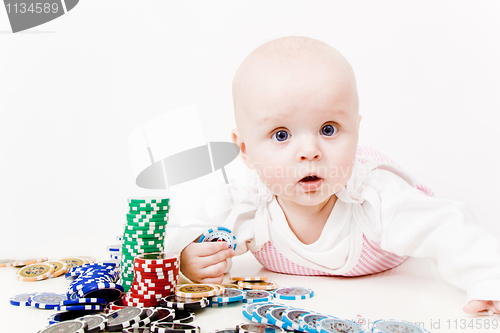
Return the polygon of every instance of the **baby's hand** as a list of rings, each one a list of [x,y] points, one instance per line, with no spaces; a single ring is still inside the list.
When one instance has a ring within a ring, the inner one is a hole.
[[[191,243],[185,247],[180,256],[181,270],[184,275],[191,280],[198,283],[219,284],[223,282],[223,275],[227,264],[226,259],[234,256],[235,252],[226,242],[204,242],[200,243]]]
[[[472,300],[467,304],[463,307],[464,312],[471,314],[481,313],[496,314],[500,314],[500,301],[492,301],[476,300]]]

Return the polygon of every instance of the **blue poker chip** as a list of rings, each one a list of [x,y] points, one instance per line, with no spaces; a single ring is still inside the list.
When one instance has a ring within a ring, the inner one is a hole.
[[[235,250],[237,245],[236,238],[229,229],[222,227],[217,227],[212,229],[207,230],[204,234],[199,237],[198,243],[205,242],[220,242],[225,241]]]
[[[289,308],[285,306],[280,306],[282,307],[276,307],[269,309],[266,313],[266,317],[268,321],[268,323],[282,328],[286,330],[290,330],[290,327],[282,320],[283,314],[283,312]]]
[[[23,293],[25,294],[21,294],[11,297],[10,300],[10,304],[16,306],[29,306],[31,305],[29,300],[31,296],[33,296],[37,294],[38,293]]]
[[[98,304],[91,305],[85,304],[81,304],[83,305],[74,305],[62,306],[58,306],[54,309],[57,311],[101,311],[104,309],[104,305]]]
[[[251,303],[249,304],[244,306],[242,312],[242,313],[245,317],[247,319],[254,322],[257,322],[255,318],[253,316],[253,309],[262,303]]]
[[[310,298],[314,296],[314,291],[310,289],[301,287],[287,287],[283,288],[280,288],[273,291],[274,297],[278,299],[291,300],[301,300]]]
[[[318,313],[306,313],[308,314],[303,314],[298,318],[301,331],[306,332],[313,333],[317,333],[316,329],[316,325],[319,320],[323,319],[328,318],[328,316]]]
[[[60,306],[76,305],[83,304],[97,304],[106,305],[107,301],[105,299],[99,298],[78,298],[76,299],[70,299],[60,302]]]
[[[273,300],[274,296],[272,292],[267,291],[263,290],[244,290],[245,294],[245,296],[243,300],[242,299],[243,303],[266,302],[269,302]]]
[[[395,332],[403,332],[424,333],[430,333],[427,330],[420,328],[418,324],[406,321],[390,319],[388,320],[376,320],[373,324],[372,332],[376,333]]]
[[[100,298],[105,299],[108,303],[114,301],[118,299],[123,295],[124,289],[120,284],[104,282],[93,282],[84,286],[82,289],[78,290],[77,295],[81,298]]]
[[[30,297],[29,300],[31,306],[42,309],[53,309],[57,307],[63,301],[67,299],[67,296],[63,294],[51,293],[46,292],[44,293],[38,293]]]
[[[299,317],[304,314],[308,314],[311,312],[306,310],[294,308],[290,308],[290,309],[285,310],[282,315],[282,321],[292,330],[298,330],[300,329],[299,322]]]
[[[262,303],[255,307],[253,310],[252,316],[255,318],[256,322],[261,323],[268,323],[267,316],[267,311],[272,308],[276,307],[280,307],[284,306],[284,305],[280,303],[276,303],[269,302],[265,303]]]
[[[316,324],[316,331],[319,333],[335,333],[342,332],[359,333],[363,333],[364,331],[361,326],[356,323],[349,320],[346,320],[334,317],[330,317],[323,319],[319,320]],[[389,330],[384,332],[390,332]]]
[[[225,290],[223,294],[219,296],[215,296],[210,299],[212,302],[217,303],[228,303],[242,301],[245,297],[245,293],[243,290],[231,288],[225,288]]]

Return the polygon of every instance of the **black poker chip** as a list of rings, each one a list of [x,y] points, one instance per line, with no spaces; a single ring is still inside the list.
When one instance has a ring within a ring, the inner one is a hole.
[[[40,331],[39,333],[86,333],[86,330],[88,326],[87,322],[79,320],[69,320],[71,321],[66,321],[48,326],[48,327]]]
[[[134,324],[139,322],[147,316],[147,312],[146,309],[137,307],[125,307],[125,308],[117,310],[111,313],[107,317],[107,331],[120,331],[124,328],[130,327]]]
[[[185,310],[175,310],[174,318],[167,318],[160,320],[156,321],[159,323],[188,323],[193,322],[195,318],[195,314],[189,311]]]
[[[182,310],[196,310],[201,309],[207,307],[209,303],[208,299],[204,297],[200,298],[187,298],[179,297],[173,294],[160,299],[160,305],[164,307]]]
[[[179,323],[154,323],[150,328],[151,332],[158,333],[200,333],[200,328],[201,327],[192,325]]]

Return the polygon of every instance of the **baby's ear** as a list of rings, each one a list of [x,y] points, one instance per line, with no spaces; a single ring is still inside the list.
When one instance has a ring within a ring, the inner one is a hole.
[[[243,161],[248,168],[253,169],[252,164],[250,160],[247,152],[245,143],[243,142],[243,138],[240,132],[237,128],[233,129],[231,134],[232,142],[240,147],[240,156]]]

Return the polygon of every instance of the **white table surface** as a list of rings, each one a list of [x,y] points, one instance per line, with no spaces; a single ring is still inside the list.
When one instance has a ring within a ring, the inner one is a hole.
[[[280,300],[283,304],[331,315],[362,316],[366,319],[365,330],[374,321],[380,319],[398,319],[423,323],[424,328],[432,332],[500,332],[500,316],[473,316],[465,314],[462,309],[466,298],[465,292],[445,282],[440,276],[434,264],[427,260],[411,258],[398,267],[386,272],[364,277],[350,278],[296,276],[272,273],[266,270],[249,253],[234,259],[231,274],[238,276],[257,276],[264,275],[281,286],[301,286],[313,289],[316,295],[309,300],[292,301]],[[47,319],[55,311],[24,307],[17,307],[9,305],[9,298],[17,294],[40,291],[65,292],[69,283],[64,277],[35,282],[21,282],[16,279],[14,268],[0,268],[0,332],[36,332],[48,325]],[[201,333],[207,333],[216,329],[233,327],[238,323],[248,322],[241,312],[244,304],[240,303],[233,306],[221,308],[207,308],[197,312],[194,323],[201,327]],[[497,329],[484,327],[488,320],[497,322]],[[478,329],[478,323],[483,327]]]

